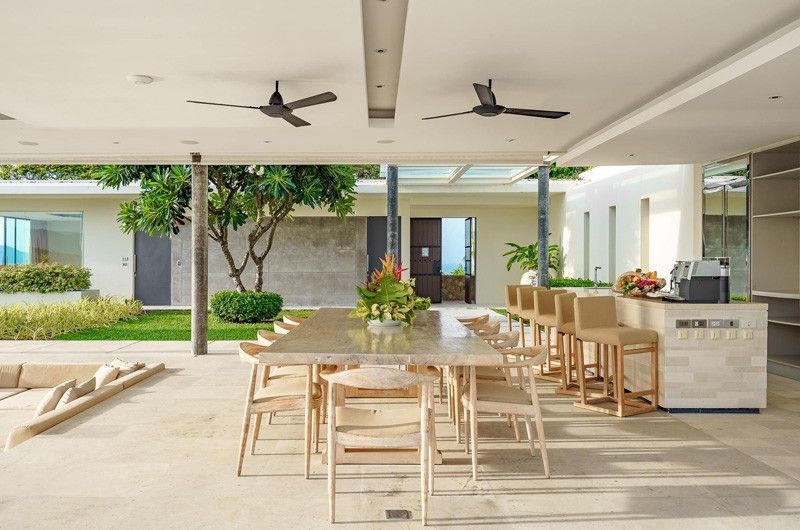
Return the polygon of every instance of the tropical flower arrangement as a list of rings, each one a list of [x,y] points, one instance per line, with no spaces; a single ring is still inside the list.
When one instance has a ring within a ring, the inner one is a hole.
[[[430,308],[431,299],[417,296],[415,290],[415,278],[405,281],[401,279],[404,270],[392,255],[387,254],[381,261],[381,269],[375,269],[364,287],[356,286],[358,298],[355,309],[349,314],[353,318],[359,318],[368,323],[392,321],[403,322],[411,324],[415,316],[415,310],[424,310]]]
[[[625,296],[636,297],[641,297],[658,291],[666,285],[666,280],[657,277],[656,271],[644,272],[640,269],[636,269],[636,271],[627,272],[619,276],[614,285],[613,290],[621,293]]]

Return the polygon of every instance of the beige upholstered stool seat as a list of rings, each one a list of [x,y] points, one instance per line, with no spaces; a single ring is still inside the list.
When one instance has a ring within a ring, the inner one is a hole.
[[[535,318],[537,323],[538,324],[546,326],[555,327],[557,324],[556,313],[538,313]]]
[[[653,343],[658,341],[658,337],[656,332],[652,330],[619,326],[615,327],[605,327],[582,329],[579,335],[580,339],[586,342],[592,342],[617,346],[624,346]]]
[[[416,434],[420,432],[420,416],[419,407],[415,405],[407,406],[381,410],[336,406],[336,431],[353,435],[378,438],[411,434]]]
[[[484,383],[479,381],[476,383],[477,401],[530,405],[532,404],[529,392],[513,386],[493,384],[494,383]],[[470,392],[469,385],[465,390],[465,394],[469,400]]]
[[[256,391],[253,400],[254,404],[270,402],[275,402],[280,400],[295,401],[299,398],[304,398],[306,393],[306,383],[305,379],[293,378],[288,378],[284,380],[279,380],[274,383],[271,383]],[[322,392],[320,384],[312,383],[312,399],[316,400],[322,398]]]
[[[562,333],[573,335],[575,334],[575,325],[574,320],[573,322],[569,322],[563,323],[558,325],[558,331]]]

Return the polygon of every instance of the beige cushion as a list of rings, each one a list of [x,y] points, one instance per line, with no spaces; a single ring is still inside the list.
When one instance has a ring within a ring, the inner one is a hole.
[[[574,321],[570,322],[566,322],[558,325],[557,327],[558,331],[566,334],[575,335],[575,325]]]
[[[100,388],[107,384],[116,379],[120,371],[119,368],[107,365],[103,365],[95,371],[94,377],[96,385],[96,388]]]
[[[253,403],[261,403],[274,402],[278,400],[294,400],[298,398],[304,398],[306,393],[306,382],[305,378],[300,378],[290,377],[270,383],[256,392],[254,396]],[[312,386],[312,399],[320,399],[322,395],[321,387],[315,383]]]
[[[119,377],[105,386],[104,388],[117,386],[126,389],[151,376],[159,372],[164,370],[164,363],[159,363],[154,365],[147,365],[142,369],[123,377]]]
[[[567,332],[573,334],[574,334],[574,299],[578,296],[573,292],[565,292],[555,296],[554,299],[556,319],[559,331],[562,331],[562,327],[569,323],[572,323],[572,331]]]
[[[506,381],[505,376],[502,370],[496,367],[488,366],[476,366],[476,375],[479,380]]]
[[[618,346],[622,346],[652,343],[658,341],[657,332],[652,330],[619,326],[611,327],[582,329],[578,335],[579,339],[585,342],[594,342]]]
[[[0,388],[0,401],[20,393],[27,391],[27,389],[21,388]]]
[[[94,391],[96,383],[94,378],[93,378],[79,385],[77,385],[66,390],[58,402],[56,409],[64,406],[69,403]]]
[[[17,388],[22,365],[20,364],[0,364],[0,388]]]
[[[23,363],[19,379],[18,386],[22,388],[51,388],[65,381],[72,379],[79,381],[83,381],[93,376],[101,364],[97,363],[81,364],[76,363],[72,364],[63,363]]]
[[[615,297],[609,296],[592,296],[588,297],[578,297],[574,299],[574,314],[577,333],[580,334],[583,329],[596,328],[611,328],[618,324],[616,313],[616,304]]]
[[[550,326],[555,326],[555,316],[556,312],[555,305],[555,296],[566,293],[565,289],[540,289],[534,292],[534,317],[537,322]],[[552,321],[552,323],[544,323],[545,318],[548,322]]]
[[[336,431],[358,436],[378,438],[383,437],[392,437],[420,433],[420,408],[414,404],[400,407],[394,407],[387,409],[368,409],[345,407],[336,407]]]
[[[554,327],[557,325],[557,321],[555,313],[537,313],[534,318],[536,322],[540,325]]]
[[[59,401],[67,390],[75,386],[77,380],[74,379],[66,381],[54,387],[44,395],[44,396],[37,407],[34,413],[34,417],[40,416],[55,409]]]
[[[482,383],[476,381],[477,400],[482,401],[504,403],[514,404],[531,405],[531,399],[529,393],[516,387],[505,385],[490,383]],[[470,392],[470,388],[467,384],[465,395],[469,400]]]
[[[117,377],[123,377],[128,375],[133,372],[143,368],[146,364],[139,362],[133,362],[125,361],[116,357],[109,365],[110,366],[119,368],[119,372]]]

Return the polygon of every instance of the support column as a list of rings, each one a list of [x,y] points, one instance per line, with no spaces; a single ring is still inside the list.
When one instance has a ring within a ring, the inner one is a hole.
[[[538,169],[538,261],[537,282],[539,286],[547,286],[549,270],[548,264],[549,224],[549,165],[541,165]]]
[[[191,203],[192,220],[191,225],[192,248],[191,287],[191,330],[192,354],[196,356],[207,354],[208,348],[208,169],[206,165],[201,165],[201,154],[192,152]]]
[[[399,260],[401,255],[399,243],[399,232],[400,228],[399,224],[398,207],[398,169],[396,165],[388,165],[386,178],[387,186],[387,252],[393,255]]]

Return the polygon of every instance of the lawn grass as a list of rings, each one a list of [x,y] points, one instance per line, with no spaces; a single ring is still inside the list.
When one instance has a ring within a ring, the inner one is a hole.
[[[106,327],[97,328],[74,332],[55,337],[56,340],[154,340],[167,341],[190,340],[191,317],[189,310],[156,310],[146,312],[131,320],[117,322]],[[214,315],[209,314],[209,340],[255,340],[257,331],[262,329],[273,330],[272,322],[239,324],[224,322]],[[279,319],[285,314],[301,317],[306,317],[312,314],[314,310],[287,310],[278,315]]]

